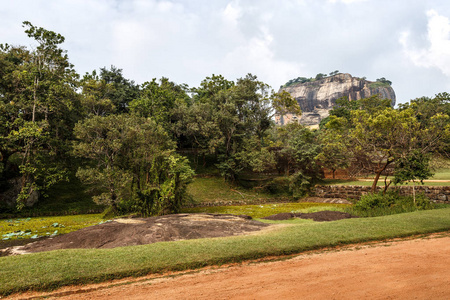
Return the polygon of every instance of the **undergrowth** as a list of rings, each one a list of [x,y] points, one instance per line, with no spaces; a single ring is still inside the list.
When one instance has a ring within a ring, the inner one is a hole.
[[[433,203],[422,193],[417,194],[414,202],[413,196],[400,196],[397,190],[389,190],[385,193],[381,192],[377,193],[372,193],[361,196],[360,200],[356,202],[353,206],[346,208],[346,212],[362,217],[372,217],[389,215],[410,212],[421,210],[427,210],[439,207]]]

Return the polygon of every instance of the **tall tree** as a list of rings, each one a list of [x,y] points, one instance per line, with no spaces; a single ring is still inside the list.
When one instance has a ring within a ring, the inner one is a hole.
[[[163,77],[158,82],[155,78],[150,82],[145,82],[142,86],[140,96],[129,103],[130,111],[134,114],[139,116],[151,118],[167,130],[175,135],[174,123],[178,122],[177,114],[178,108],[186,106],[191,101],[186,92],[186,87],[183,85],[178,85]]]
[[[74,131],[78,140],[74,147],[74,153],[80,157],[90,159],[95,167],[88,165],[79,169],[77,176],[83,181],[101,188],[100,194],[94,197],[95,201],[111,206],[113,212],[137,212],[148,215],[178,212],[185,198],[186,186],[189,182],[193,174],[185,159],[174,153],[173,149],[174,145],[162,127],[150,119],[126,114],[119,115],[95,116],[77,124]]]
[[[63,169],[57,166],[56,158],[68,150],[65,140],[71,137],[73,124],[77,121],[78,116],[79,100],[75,90],[77,84],[78,76],[69,62],[67,54],[58,46],[64,42],[64,37],[54,32],[33,25],[29,22],[24,22],[25,32],[38,43],[31,51],[21,47],[2,47],[2,56],[9,60],[7,71],[2,77],[2,83],[5,93],[2,94],[3,106],[8,112],[4,135],[4,140],[10,145],[8,157],[14,154],[21,159],[14,159],[21,173],[21,191],[18,197],[18,206],[22,207],[29,196],[39,190],[44,190],[64,177]]]
[[[90,74],[85,74],[81,82],[82,92],[81,102],[83,107],[84,113],[87,117],[94,116],[102,116],[110,114],[115,112],[116,108],[112,101],[109,97],[114,94],[115,90],[113,83],[108,83],[97,75],[96,71],[94,71]]]
[[[449,116],[441,114],[437,114],[431,118],[427,127],[424,127],[417,119],[412,109],[396,110],[389,107],[383,109],[378,106],[369,106],[369,109],[351,111],[351,117],[349,121],[344,118],[332,116],[329,123],[327,124],[328,130],[332,130],[342,135],[346,143],[345,151],[350,155],[353,161],[361,170],[365,170],[375,174],[372,191],[375,192],[378,180],[384,171],[391,165],[397,167],[396,163],[409,157],[418,151],[423,154],[432,152],[440,146],[442,142],[450,133],[450,126],[447,124]]]
[[[304,195],[311,186],[319,181],[321,177],[321,172],[319,166],[316,162],[316,157],[319,155],[321,146],[319,144],[317,131],[313,131],[299,124],[291,123],[285,126],[277,128],[277,142],[279,143],[276,152],[276,158],[277,168],[284,171],[285,175],[289,177],[290,185],[289,187],[294,196],[299,196]]]
[[[133,100],[139,98],[139,85],[135,84],[133,80],[126,79],[123,75],[123,70],[115,67],[116,66],[111,66],[109,70],[105,67],[100,69],[100,79],[104,81],[105,83],[113,86],[113,89],[111,89],[105,94],[105,98],[111,100],[116,109],[118,113],[128,112],[129,108],[129,103]]]

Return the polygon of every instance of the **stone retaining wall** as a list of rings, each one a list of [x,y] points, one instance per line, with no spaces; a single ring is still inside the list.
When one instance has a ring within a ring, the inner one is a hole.
[[[328,186],[316,186],[314,191],[312,192],[312,196],[323,198],[334,198],[355,199],[359,199],[363,195],[371,192],[371,186],[357,186],[349,185],[351,186],[337,185],[330,185]],[[432,201],[438,203],[450,203],[450,186],[415,186],[416,193],[420,193],[424,192],[427,197]],[[394,189],[398,189],[401,195],[412,195],[412,186],[401,186],[399,187],[394,187]],[[377,191],[381,191],[384,189],[381,187],[377,187]]]

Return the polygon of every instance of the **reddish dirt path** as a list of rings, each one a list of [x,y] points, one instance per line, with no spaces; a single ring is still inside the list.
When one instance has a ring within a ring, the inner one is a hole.
[[[109,285],[95,285],[65,288],[54,292],[53,296],[58,295],[65,299],[244,299],[450,299],[450,233],[442,235],[433,235],[427,238],[350,247],[342,250],[300,255],[289,260],[261,263],[253,263],[209,270],[173,277],[167,277],[156,279],[144,278],[137,282],[122,280]],[[17,295],[21,299],[45,294],[29,294]],[[79,289],[92,289],[85,293]]]

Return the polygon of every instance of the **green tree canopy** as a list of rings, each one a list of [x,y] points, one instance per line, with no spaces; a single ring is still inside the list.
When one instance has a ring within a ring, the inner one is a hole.
[[[186,199],[185,190],[193,174],[185,159],[174,153],[174,144],[161,126],[156,124],[153,120],[132,115],[120,114],[121,115],[94,116],[79,123],[75,126],[75,133],[78,140],[74,145],[74,154],[80,157],[90,159],[95,166],[88,165],[79,169],[77,176],[85,182],[101,188],[101,194],[93,198],[98,202],[110,205],[114,212],[128,212],[133,211],[148,215],[177,212]]]
[[[68,151],[66,140],[71,138],[73,126],[79,117],[79,97],[75,91],[78,80],[78,76],[70,63],[66,52],[59,47],[64,41],[64,37],[54,32],[33,25],[29,22],[24,22],[25,33],[38,44],[31,50],[21,47],[2,46],[0,50],[0,63],[2,70],[0,93],[2,117],[1,134],[1,153],[5,165],[2,169],[7,172],[11,169],[7,166],[16,165],[20,173],[21,192],[18,196],[18,206],[22,207],[31,194],[39,190],[43,191],[56,182],[64,178],[64,170],[58,163],[58,159]],[[10,172],[6,177],[17,176]]]

